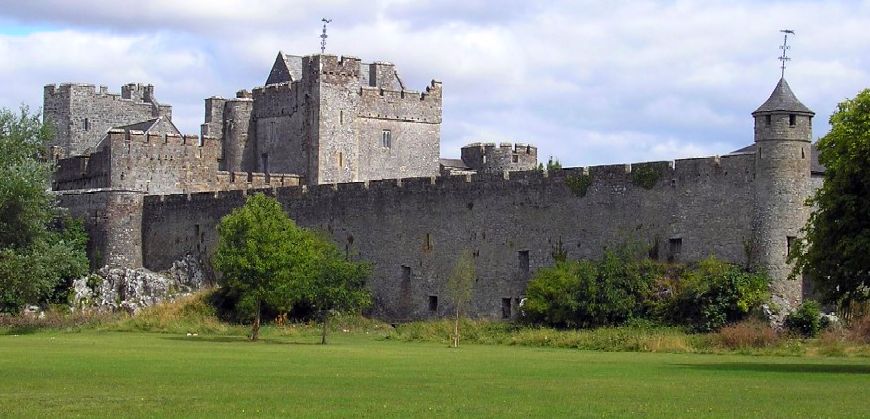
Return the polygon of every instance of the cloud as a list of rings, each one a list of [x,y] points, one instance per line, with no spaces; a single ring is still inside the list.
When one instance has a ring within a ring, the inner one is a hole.
[[[751,113],[768,95],[778,79],[779,28],[796,29],[788,78],[797,95],[819,114],[815,135],[825,134],[827,116],[839,101],[860,91],[870,77],[870,48],[863,33],[870,19],[870,2],[634,1],[630,2],[558,1],[549,2],[428,0],[330,1],[152,1],[140,3],[132,13],[127,2],[100,0],[78,2],[49,0],[8,3],[0,15],[9,30],[0,35],[0,80],[6,87],[0,106],[40,105],[43,84],[70,80],[107,84],[114,90],[129,80],[155,83],[159,100],[175,105],[174,120],[185,132],[196,132],[203,117],[202,99],[215,94],[229,96],[237,90],[262,84],[278,50],[302,55],[319,51],[320,16],[332,17],[328,51],[394,62],[410,88],[422,90],[431,78],[443,80],[445,92],[442,155],[457,156],[461,145],[469,142],[518,140],[538,144],[540,156],[556,155],[567,164],[587,165],[727,153],[752,141]]]

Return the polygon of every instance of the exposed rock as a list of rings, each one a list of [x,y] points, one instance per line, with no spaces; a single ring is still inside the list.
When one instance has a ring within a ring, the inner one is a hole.
[[[785,318],[797,308],[792,306],[788,299],[778,295],[774,294],[771,299],[770,303],[762,305],[763,313],[770,323],[771,327],[777,330],[783,329]]]
[[[143,308],[167,301],[171,301],[178,297],[187,295],[200,289],[207,285],[206,276],[199,262],[195,257],[189,255],[173,263],[169,270],[161,273],[156,273],[143,268],[136,269],[103,267],[97,273],[86,276],[73,282],[71,301],[72,309],[122,310],[134,314]]]
[[[44,311],[38,306],[34,305],[26,305],[22,310],[22,315],[27,317],[43,319],[45,315]]]

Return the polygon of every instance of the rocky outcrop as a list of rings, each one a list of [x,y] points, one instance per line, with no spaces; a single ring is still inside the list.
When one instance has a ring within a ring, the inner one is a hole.
[[[105,267],[94,273],[74,281],[72,286],[71,305],[74,310],[86,310],[91,309],[115,311],[120,309],[134,314],[141,309],[166,301],[171,301],[178,297],[188,295],[208,285],[206,275],[198,259],[189,255],[177,261],[165,272],[157,273],[144,269],[109,268]]]

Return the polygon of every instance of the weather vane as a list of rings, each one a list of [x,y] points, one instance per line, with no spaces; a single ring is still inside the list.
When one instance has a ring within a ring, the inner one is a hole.
[[[321,40],[321,53],[323,54],[325,51],[326,45],[326,41],[328,37],[327,32],[327,23],[331,23],[332,19],[328,19],[324,18],[322,20],[323,24],[322,33],[320,36]]]
[[[791,60],[791,58],[787,56],[787,52],[790,48],[787,43],[788,38],[788,34],[795,35],[795,31],[788,29],[783,29],[779,31],[784,33],[784,39],[783,44],[779,47],[782,51],[782,55],[778,58],[781,62],[781,77],[785,78],[784,77],[784,73],[786,66],[786,62]]]

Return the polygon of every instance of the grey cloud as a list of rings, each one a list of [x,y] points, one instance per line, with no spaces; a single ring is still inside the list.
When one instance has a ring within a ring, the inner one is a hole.
[[[300,54],[318,51],[319,16],[334,17],[328,51],[395,62],[410,88],[422,89],[431,77],[444,80],[445,98],[442,154],[457,155],[460,144],[477,139],[515,139],[539,144],[541,156],[555,155],[574,165],[728,152],[752,141],[751,111],[766,98],[778,78],[776,55],[781,25],[798,29],[788,79],[800,98],[819,113],[816,135],[825,134],[824,121],[837,102],[865,87],[870,76],[865,29],[870,18],[870,2],[693,2],[677,1],[603,2],[593,1],[517,2],[383,0],[370,2],[222,2],[157,0],[131,11],[128,5],[113,1],[71,2],[57,0],[17,2],[6,5],[0,17],[41,26],[53,25],[67,32],[41,32],[26,36],[0,37],[0,81],[10,87],[0,105],[15,107],[20,100],[39,105],[43,83],[70,80],[116,84],[128,81],[155,81],[159,98],[176,106],[175,118],[184,132],[195,132],[202,117],[202,98],[215,94],[226,95],[262,83],[278,49]]]

